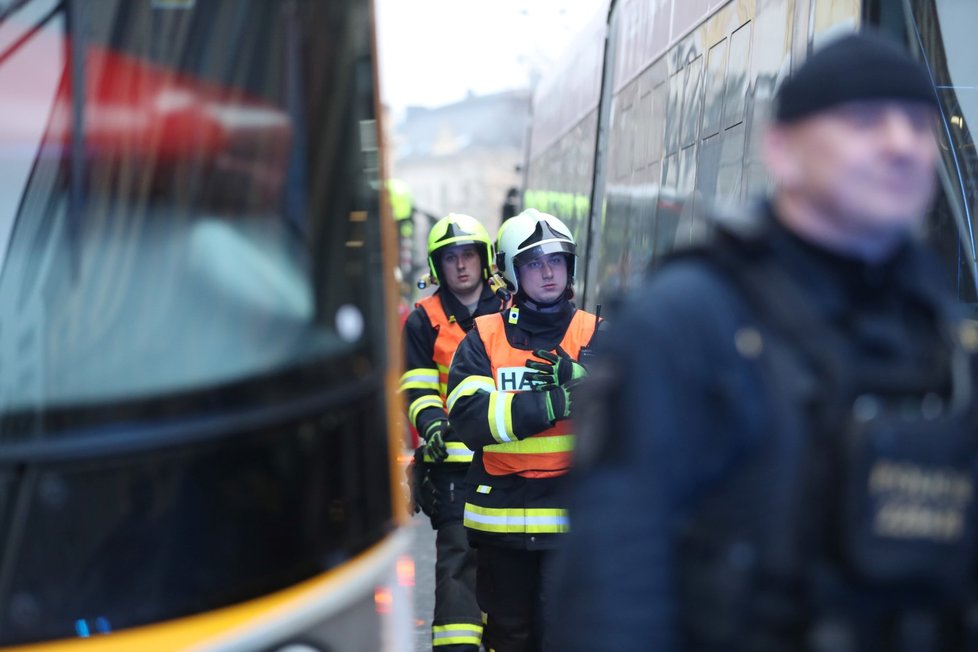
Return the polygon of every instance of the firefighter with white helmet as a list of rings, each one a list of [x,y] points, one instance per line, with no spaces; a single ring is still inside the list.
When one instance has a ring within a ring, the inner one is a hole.
[[[529,209],[505,222],[497,237],[496,266],[514,295],[513,307],[503,313],[479,317],[456,351],[449,376],[449,416],[465,444],[475,452],[467,479],[463,525],[478,555],[477,590],[479,605],[487,615],[483,638],[486,648],[500,652],[542,649],[548,637],[545,624],[550,620],[542,600],[543,588],[548,582],[551,552],[567,528],[567,515],[559,494],[573,446],[573,388],[587,375],[580,356],[588,348],[597,326],[597,316],[578,310],[571,301],[577,256],[576,243],[568,227],[554,216]]]

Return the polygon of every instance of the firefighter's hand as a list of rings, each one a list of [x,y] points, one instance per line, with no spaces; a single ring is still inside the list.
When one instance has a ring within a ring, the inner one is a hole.
[[[570,418],[571,414],[571,406],[572,402],[570,388],[562,386],[555,386],[545,392],[545,402],[549,421],[552,425],[558,421]]]
[[[420,510],[430,517],[435,518],[438,512],[438,492],[430,476],[428,465],[423,460],[423,446],[416,450],[414,459],[409,466],[411,477],[412,501],[414,505],[414,513]]]
[[[443,462],[448,456],[448,451],[445,443],[445,439],[451,431],[451,427],[447,420],[439,420],[430,424],[426,430],[425,435],[425,445],[424,454],[425,460],[437,464]]]
[[[431,477],[430,473],[426,470],[421,482],[420,493],[422,496],[422,510],[432,519],[436,519],[439,514],[440,502],[439,497],[439,493]]]
[[[577,383],[587,375],[586,369],[559,348],[557,354],[544,350],[535,350],[533,355],[545,362],[529,359],[525,361],[526,366],[535,372],[526,376],[533,382],[535,391],[549,391],[556,387],[569,387]]]

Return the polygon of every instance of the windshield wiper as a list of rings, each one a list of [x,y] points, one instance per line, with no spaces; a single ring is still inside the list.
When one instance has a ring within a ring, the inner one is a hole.
[[[57,3],[36,23],[4,50],[0,52],[0,67],[4,64],[7,59],[15,53],[28,42],[54,18],[59,13],[65,8],[65,2],[62,0]],[[14,13],[19,9],[33,1],[34,0],[21,0],[8,7],[0,13],[0,27]]]

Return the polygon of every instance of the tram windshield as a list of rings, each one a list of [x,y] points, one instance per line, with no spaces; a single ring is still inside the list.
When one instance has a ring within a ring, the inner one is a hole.
[[[941,73],[936,85],[948,111],[947,118],[952,139],[955,143],[962,174],[966,176],[966,188],[969,200],[968,213],[973,216],[978,206],[978,154],[975,147],[974,131],[978,126],[978,68],[974,64],[973,26],[978,25],[978,4],[959,2],[955,0],[937,0],[934,4],[943,45],[944,63],[936,68]]]
[[[346,562],[383,539],[393,528],[384,386],[385,340],[371,25],[367,0],[269,2],[265,0],[125,1],[0,0],[0,606],[0,645],[101,633],[203,612],[277,591]]]
[[[368,374],[375,366],[381,334],[368,328],[379,321],[380,279],[367,269],[377,252],[375,200],[365,168],[371,166],[372,105],[357,116],[341,98],[361,83],[345,34],[335,34],[314,45],[301,39],[302,3],[216,2],[67,3],[39,0],[7,3],[0,13],[0,88],[5,89],[0,126],[0,365],[0,410],[8,412],[126,401],[209,388],[351,355],[350,374]],[[331,69],[308,69],[311,58],[332,63]],[[73,20],[85,27],[68,31]]]
[[[978,227],[978,157],[974,137],[978,122],[978,69],[974,64],[974,47],[973,28],[978,22],[978,4],[953,0],[907,0],[913,24],[911,37],[918,39],[924,57],[931,71],[942,107],[942,114],[944,186],[951,205],[940,197],[933,217],[935,223],[951,222],[954,214],[955,229],[944,229],[945,233],[957,233],[961,235],[960,244],[940,239],[934,243],[945,255],[957,277],[959,299],[968,304],[978,303],[973,280],[976,273],[975,231]]]

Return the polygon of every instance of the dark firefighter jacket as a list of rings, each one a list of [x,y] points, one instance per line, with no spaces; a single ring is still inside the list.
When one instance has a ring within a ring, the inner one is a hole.
[[[800,560],[782,552],[802,549],[826,533],[805,529],[818,522],[820,501],[832,495],[844,476],[824,477],[811,496],[793,492],[811,465],[805,407],[795,398],[812,395],[811,376],[794,369],[773,367],[778,341],[720,268],[694,255],[664,265],[618,309],[588,378],[590,403],[581,403],[578,422],[582,431],[568,483],[571,527],[557,560],[557,579],[553,587],[554,613],[560,614],[557,649],[569,651],[632,650],[809,650],[795,637],[807,617],[803,594],[774,581],[778,572],[795,570]],[[765,229],[766,250],[800,295],[843,338],[842,356],[879,385],[891,383],[939,393],[948,388],[949,353],[926,306],[934,301],[950,306],[942,272],[929,254],[910,241],[882,264],[872,265],[830,253],[799,239],[778,224],[769,207],[758,212]],[[867,598],[850,603],[834,601],[840,619],[874,617],[859,610],[882,601]],[[857,641],[856,649],[879,650],[880,641]],[[967,321],[954,321],[962,334],[969,331]],[[785,533],[798,534],[799,540],[777,541]],[[970,348],[978,339],[971,327]],[[758,595],[775,598],[762,604]],[[745,251],[742,264],[752,264]]]
[[[420,302],[408,317],[404,327],[404,342],[406,359],[405,372],[401,379],[400,390],[405,393],[408,419],[422,437],[431,422],[447,419],[446,398],[447,375],[452,355],[464,336],[472,327],[475,317],[495,313],[501,309],[501,301],[485,286],[474,314],[469,315],[467,310],[451,292],[440,289]],[[445,442],[449,452],[446,464],[471,462],[472,454],[459,439]]]
[[[596,327],[596,316],[578,310],[566,299],[553,312],[538,312],[526,301],[518,298],[513,308],[502,314],[479,318],[458,349],[450,370],[448,405],[452,422],[475,454],[466,479],[467,491],[464,520],[471,543],[487,542],[501,546],[531,549],[553,548],[556,536],[567,530],[566,509],[560,497],[560,485],[568,467],[573,441],[570,420],[549,422],[544,392],[533,392],[524,380],[525,362],[536,349],[555,351],[558,345],[574,359],[579,359],[581,349],[589,344]]]

